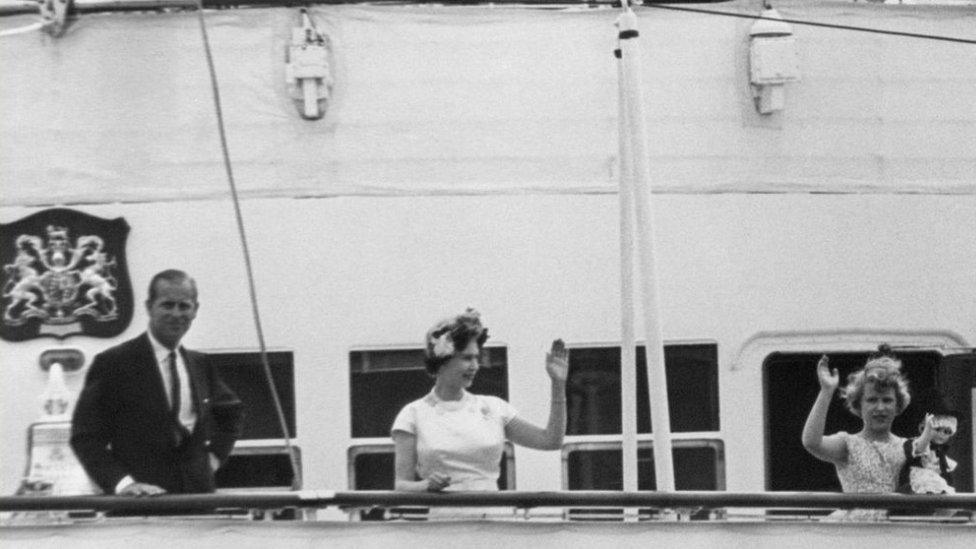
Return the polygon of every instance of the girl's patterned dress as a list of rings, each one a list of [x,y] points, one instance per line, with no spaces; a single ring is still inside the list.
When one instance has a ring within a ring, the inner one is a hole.
[[[903,446],[905,439],[892,434],[886,442],[870,441],[860,435],[841,432],[848,448],[848,459],[844,465],[834,465],[844,493],[895,493],[899,474],[906,460]],[[887,510],[873,509],[851,509],[835,511],[829,518],[833,520],[885,520],[888,515]]]

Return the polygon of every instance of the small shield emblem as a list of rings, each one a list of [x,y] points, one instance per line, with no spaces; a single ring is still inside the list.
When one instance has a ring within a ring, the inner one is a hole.
[[[3,299],[0,326],[0,337],[9,341],[22,341],[44,336],[62,339],[77,334],[99,337],[113,337],[123,332],[131,322],[133,310],[133,294],[126,263],[125,250],[129,226],[123,218],[108,220],[70,209],[54,208],[39,212],[9,224],[0,224],[0,260],[3,266]]]

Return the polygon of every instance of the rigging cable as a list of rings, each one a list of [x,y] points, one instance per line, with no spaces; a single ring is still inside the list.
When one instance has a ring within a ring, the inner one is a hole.
[[[267,351],[256,294],[252,263],[249,251],[236,183],[233,174],[223,117],[218,82],[204,16],[203,0],[197,0],[197,14],[209,73],[224,166],[230,189],[247,276],[252,312],[258,339],[261,363],[274,405],[292,470],[293,478],[293,485],[300,482],[301,474],[296,453],[292,445],[283,409],[273,378],[267,355]]]
[[[754,14],[730,12],[700,8],[680,7],[675,5],[653,4],[644,3],[641,7],[657,9],[688,12],[756,20],[766,20],[776,22],[784,22],[799,25],[841,30],[871,33],[892,36],[905,37],[976,45],[976,39],[970,39],[937,35],[879,29],[876,28],[834,24],[786,18],[769,18]]]

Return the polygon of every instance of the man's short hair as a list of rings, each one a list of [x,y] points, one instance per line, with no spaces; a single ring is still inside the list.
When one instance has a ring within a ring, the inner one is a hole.
[[[197,289],[195,280],[184,271],[176,269],[166,269],[154,275],[149,284],[148,295],[147,301],[152,304],[157,296],[157,282],[163,280],[176,284],[187,281],[192,285],[194,301],[197,299]]]

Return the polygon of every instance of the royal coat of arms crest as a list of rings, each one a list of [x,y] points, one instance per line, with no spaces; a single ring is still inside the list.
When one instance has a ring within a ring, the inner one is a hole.
[[[112,337],[124,332],[132,318],[133,296],[125,259],[125,244],[130,228],[123,218],[108,220],[70,209],[56,208],[42,211],[10,224],[0,224],[0,262],[3,266],[3,299],[0,326],[0,338],[11,341],[21,341],[44,336],[63,338],[76,334],[104,337]]]

